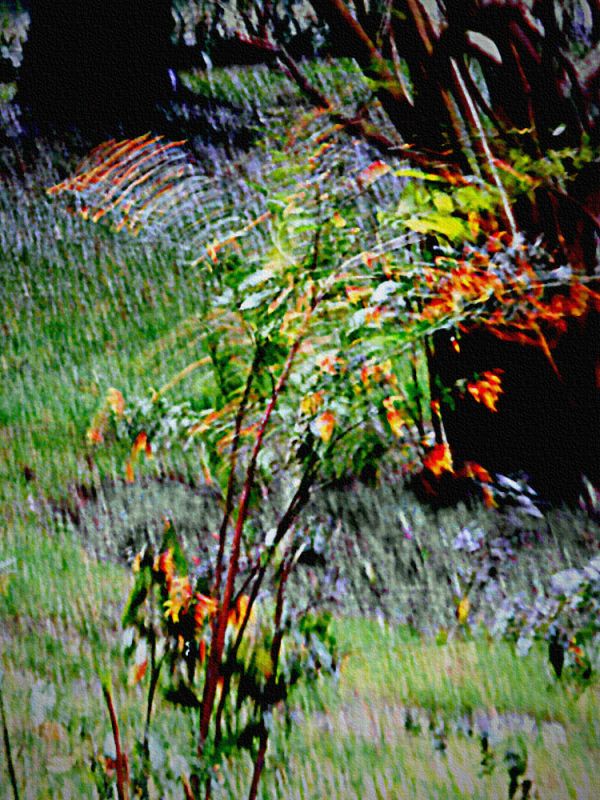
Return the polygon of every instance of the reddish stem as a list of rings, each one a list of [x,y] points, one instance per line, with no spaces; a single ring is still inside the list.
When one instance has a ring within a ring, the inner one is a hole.
[[[305,324],[291,347],[282,372],[266,408],[257,434],[243,486],[229,558],[229,567],[222,601],[213,634],[207,667],[202,703],[198,755],[202,754],[204,743],[208,735],[213,710],[223,651],[228,617],[238,568],[242,534],[248,511],[251,492],[253,488],[257,462],[268,424],[281,392],[286,383],[304,335],[305,326],[315,306],[314,302],[305,317]]]
[[[255,373],[260,363],[263,351],[262,345],[257,345],[250,371],[247,378],[243,396],[236,414],[234,435],[231,448],[230,459],[230,465],[224,513],[219,534],[219,546],[217,558],[215,581],[214,596],[218,598],[220,591],[226,535],[233,506],[233,497],[235,482],[235,472],[240,439],[240,433],[247,407],[251,389]]]
[[[248,797],[248,800],[256,800],[260,779],[264,765],[268,741],[268,731],[263,727],[260,736],[259,748],[256,760],[254,764],[254,768],[251,785]]]
[[[126,756],[122,751],[121,747],[119,727],[116,713],[110,689],[105,685],[102,688],[110,719],[115,748],[115,762],[116,768],[117,790],[119,800],[128,800],[128,794],[127,785],[129,781]]]

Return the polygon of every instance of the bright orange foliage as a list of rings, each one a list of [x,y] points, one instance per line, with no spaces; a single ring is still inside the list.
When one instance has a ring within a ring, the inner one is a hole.
[[[423,465],[433,473],[438,478],[444,471],[453,472],[453,465],[450,450],[447,444],[437,444],[426,455],[423,459]]]
[[[188,577],[173,577],[169,586],[169,598],[164,604],[166,618],[171,618],[174,623],[179,622],[179,614],[187,612],[192,596],[192,588]]]
[[[317,418],[315,425],[321,439],[326,443],[330,441],[336,421],[334,413],[330,411],[326,411]]]
[[[394,435],[399,438],[405,425],[405,420],[401,412],[395,407],[394,403],[395,397],[389,397],[383,400],[384,407],[386,410],[386,417],[391,430]]]
[[[350,303],[354,304],[358,303],[362,300],[368,298],[372,292],[371,287],[365,286],[358,286],[350,285],[345,287],[346,294],[348,299]]]
[[[500,375],[503,371],[499,369],[483,372],[481,379],[467,384],[467,389],[476,402],[484,404],[491,412],[496,412],[499,395],[503,393]]]

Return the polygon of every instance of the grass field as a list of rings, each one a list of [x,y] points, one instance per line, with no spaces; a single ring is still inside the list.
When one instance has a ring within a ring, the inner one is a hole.
[[[0,301],[1,305],[0,476],[1,521],[0,630],[3,705],[18,784],[23,798],[89,798],[101,796],[91,767],[110,745],[110,726],[102,700],[98,673],[110,670],[126,750],[143,723],[140,687],[130,685],[122,654],[121,612],[132,577],[119,559],[98,558],[88,529],[54,512],[66,508],[94,516],[93,500],[82,489],[116,484],[123,493],[123,445],[92,450],[85,437],[91,419],[109,386],[118,387],[127,399],[162,385],[193,359],[199,300],[197,273],[178,259],[178,251],[170,242],[141,243],[66,214],[64,204],[51,201],[43,190],[62,177],[73,159],[57,150],[45,149],[23,176],[12,153],[5,150],[0,165]],[[509,643],[492,640],[475,624],[471,632],[461,630],[454,620],[452,581],[464,559],[447,544],[471,520],[492,532],[503,524],[492,511],[461,508],[437,515],[418,506],[413,496],[398,488],[397,493],[360,495],[356,515],[363,535],[349,548],[337,547],[348,596],[337,598],[335,629],[343,656],[339,682],[322,683],[317,694],[300,691],[294,703],[294,729],[286,745],[278,720],[262,792],[264,798],[494,799],[508,797],[507,751],[528,754],[524,776],[533,782],[530,796],[544,800],[591,799],[600,796],[600,701],[597,684],[580,693],[554,679],[542,645],[521,659]],[[560,568],[582,565],[598,551],[597,528],[582,515],[554,509],[535,524],[541,536],[512,574],[515,588],[526,592]],[[182,797],[179,777],[190,749],[181,712],[160,701],[152,741],[152,759],[170,779],[167,797]],[[172,473],[198,481],[201,472],[193,452],[175,448],[146,466],[145,479]],[[234,766],[223,770],[217,790],[225,798],[244,797],[248,770]],[[400,504],[431,558],[416,570],[410,568],[415,539],[404,537],[395,514]],[[0,797],[11,797],[5,749],[1,749]],[[200,388],[192,375],[177,391],[188,399]],[[434,636],[442,627],[447,631],[447,643]],[[481,741],[489,742],[485,760]]]

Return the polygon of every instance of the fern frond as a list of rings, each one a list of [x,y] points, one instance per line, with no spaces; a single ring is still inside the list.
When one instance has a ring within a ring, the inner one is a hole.
[[[190,250],[206,247],[225,238],[229,244],[265,220],[264,209],[255,218],[233,198],[227,203],[227,196],[219,182],[202,173],[184,146],[186,141],[165,142],[160,136],[145,134],[137,138],[120,141],[111,140],[96,147],[77,167],[73,176],[47,190],[49,195],[72,194],[78,197],[76,211],[85,218],[97,222],[106,217],[116,231],[126,229],[134,235],[158,236],[176,241]]]
[[[116,231],[127,230],[134,235],[176,244],[185,259],[195,265],[202,261],[216,262],[220,250],[229,245],[239,247],[242,239],[246,240],[245,255],[253,260],[267,248],[276,250],[284,261],[293,260],[310,246],[311,236],[303,217],[312,214],[326,220],[328,212],[321,202],[326,198],[364,207],[364,217],[369,213],[364,195],[367,187],[372,197],[383,200],[380,185],[372,185],[378,176],[374,174],[369,154],[329,127],[325,133],[305,131],[302,139],[294,138],[293,145],[286,145],[286,161],[282,160],[281,145],[266,149],[259,160],[255,154],[242,155],[238,161],[212,164],[211,173],[195,160],[183,140],[170,142],[149,134],[120,141],[110,140],[98,146],[76,167],[74,175],[47,190],[50,196],[67,194],[75,197],[75,212],[94,222],[105,221]],[[383,191],[388,202],[399,195],[399,181],[392,178]],[[273,214],[282,209],[287,222],[283,227],[273,224]],[[331,179],[338,174],[343,177],[338,181]]]

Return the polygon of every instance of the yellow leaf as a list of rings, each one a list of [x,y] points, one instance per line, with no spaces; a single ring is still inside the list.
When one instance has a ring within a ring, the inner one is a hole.
[[[397,409],[393,409],[388,411],[386,415],[388,423],[394,435],[398,438],[401,436],[404,425],[404,421],[402,415]]]
[[[470,610],[470,602],[467,596],[464,596],[460,601],[457,606],[456,615],[458,622],[462,625],[466,623]]]
[[[437,210],[441,213],[451,213],[453,210],[453,203],[452,199],[449,195],[442,192],[433,192],[433,202]]]
[[[273,663],[270,655],[264,648],[259,648],[256,654],[256,668],[268,679],[272,675]]]
[[[401,412],[395,407],[394,402],[396,396],[385,398],[383,404],[386,411],[386,417],[394,436],[399,437],[401,436],[405,421]]]
[[[301,413],[311,417],[316,412],[323,402],[323,392],[319,391],[306,396],[301,400],[300,407]]]
[[[430,470],[436,477],[440,477],[441,473],[446,471],[453,472],[453,465],[450,450],[447,444],[437,444],[423,458],[423,463],[424,467]]]

